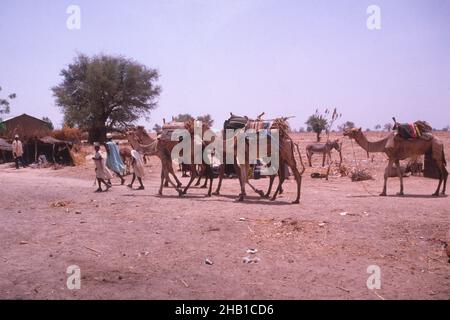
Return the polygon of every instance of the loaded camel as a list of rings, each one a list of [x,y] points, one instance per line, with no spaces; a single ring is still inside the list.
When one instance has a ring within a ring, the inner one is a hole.
[[[302,174],[304,171],[304,166],[302,161],[303,170],[300,174],[298,170],[294,152],[295,154],[295,145],[288,133],[288,129],[289,127],[286,118],[276,118],[271,124],[269,128],[271,130],[279,130],[279,167],[278,169],[279,183],[271,200],[275,200],[277,196],[282,190],[282,185],[285,179],[285,164],[289,167],[293,173],[297,184],[297,195],[293,203],[299,203],[300,197]],[[234,166],[239,179],[241,190],[238,199],[239,201],[243,201],[246,195],[245,186],[247,184],[257,193],[262,197],[266,197],[270,194],[275,175],[271,176],[271,178],[269,189],[267,193],[257,189],[249,182],[248,173],[250,168],[249,157],[249,148],[250,148],[248,139],[245,139],[245,161],[240,161],[244,163],[238,163],[236,155],[237,155],[237,137],[233,136],[233,150],[226,149],[227,142],[223,139],[224,145],[224,153],[223,158],[225,158],[227,153],[232,152],[234,159]],[[224,174],[225,165],[223,164],[220,168],[219,181],[215,194],[219,194]],[[272,148],[272,140],[269,134],[267,145],[267,152],[270,157]],[[254,127],[251,120],[249,120],[244,129],[253,129]],[[258,149],[258,157],[259,155],[259,147]],[[297,145],[297,151],[299,151]]]
[[[442,195],[445,195],[448,173],[446,166],[443,143],[435,137],[427,140],[421,138],[411,139],[405,139],[397,136],[393,133],[378,141],[374,142],[368,141],[361,129],[352,128],[354,129],[344,131],[344,136],[348,136],[350,139],[354,139],[362,148],[368,152],[384,152],[388,157],[388,164],[385,171],[384,178],[384,185],[380,196],[387,196],[387,180],[395,162],[397,170],[397,174],[400,180],[400,191],[397,195],[404,195],[403,175],[400,168],[400,160],[417,157],[421,155],[429,155],[434,160],[439,172],[439,181],[438,186],[433,196],[439,196],[440,189],[443,182]]]

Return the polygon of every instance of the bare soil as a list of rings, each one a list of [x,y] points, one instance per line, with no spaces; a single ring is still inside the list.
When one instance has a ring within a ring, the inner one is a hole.
[[[362,182],[351,182],[349,177],[330,176],[329,181],[310,178],[311,172],[324,172],[319,155],[314,158],[314,168],[305,171],[300,205],[289,204],[295,198],[295,181],[291,179],[285,183],[285,193],[274,202],[260,198],[248,190],[249,198],[243,203],[235,202],[240,186],[236,179],[225,180],[221,196],[206,198],[204,189],[194,188],[183,198],[179,198],[173,189],[165,189],[163,198],[156,195],[159,184],[159,163],[155,157],[149,162],[144,191],[131,190],[115,181],[111,191],[95,194],[93,162],[88,160],[85,165],[57,170],[31,168],[16,170],[9,164],[0,166],[1,201],[0,206],[0,298],[5,299],[450,299],[450,265],[444,247],[450,224],[450,199],[446,197],[431,198],[438,181],[421,177],[405,177],[405,197],[394,196],[399,188],[398,178],[389,179],[388,197],[379,197],[382,187],[382,175],[386,162],[384,154],[376,154],[372,163],[361,148],[340,135],[334,134],[344,140],[344,165],[348,167],[358,165],[369,170],[376,179]],[[72,264],[81,268],[81,290],[69,290],[66,285],[67,277],[66,270]],[[371,290],[366,285],[369,265],[378,265],[381,270],[381,290]],[[313,134],[299,134],[294,136],[303,148],[315,139]],[[450,134],[437,133],[445,141],[447,158],[450,153]],[[254,181],[260,188],[267,188],[268,178]],[[243,263],[243,257],[260,258],[257,263]],[[384,133],[370,133],[370,140],[380,138]],[[258,249],[256,254],[247,253],[247,249]],[[205,264],[207,258],[214,264]]]

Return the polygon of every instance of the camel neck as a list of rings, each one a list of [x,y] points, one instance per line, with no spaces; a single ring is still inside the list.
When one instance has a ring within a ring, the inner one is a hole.
[[[385,150],[385,146],[388,139],[388,137],[386,137],[380,140],[373,142],[369,141],[366,136],[362,133],[363,134],[359,135],[355,138],[356,141],[365,151],[370,152],[384,152]]]

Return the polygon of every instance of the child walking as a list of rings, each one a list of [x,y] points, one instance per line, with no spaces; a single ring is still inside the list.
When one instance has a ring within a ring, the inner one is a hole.
[[[140,155],[138,151],[132,149],[131,153],[132,159],[133,175],[131,183],[127,187],[132,188],[136,177],[140,184],[140,187],[136,190],[143,190],[145,189],[143,184],[142,179],[145,175],[145,171],[143,162]]]
[[[95,169],[96,173],[96,177],[98,184],[98,189],[94,192],[101,192],[103,191],[101,186],[102,182],[106,187],[106,191],[107,191],[111,188],[111,184],[105,181],[112,179],[112,175],[111,172],[107,169],[105,164],[105,160],[100,152],[100,144],[96,142],[95,144],[94,142],[94,148],[96,153],[92,159],[94,160],[96,167]]]

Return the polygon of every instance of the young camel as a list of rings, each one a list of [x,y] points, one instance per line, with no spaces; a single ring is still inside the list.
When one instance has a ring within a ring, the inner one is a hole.
[[[439,181],[437,189],[432,196],[439,196],[440,189],[443,182],[442,195],[445,195],[448,173],[446,166],[446,162],[443,145],[441,141],[434,137],[430,140],[420,139],[404,139],[396,136],[392,133],[379,141],[373,142],[368,141],[361,128],[344,131],[344,136],[354,139],[362,148],[368,152],[383,152],[387,155],[389,160],[384,176],[384,183],[383,190],[380,196],[387,196],[387,180],[395,162],[397,169],[397,174],[400,180],[400,191],[397,195],[404,195],[403,176],[400,167],[400,160],[411,158],[426,154],[430,154],[437,166],[439,173]]]
[[[325,165],[325,160],[328,155],[328,161],[331,161],[331,151],[334,149],[339,152],[341,152],[340,147],[339,140],[335,140],[333,141],[327,141],[325,144],[319,143],[310,144],[306,146],[306,153],[310,167],[312,167],[312,155],[316,153],[322,154],[323,156],[322,167],[326,166]]]

